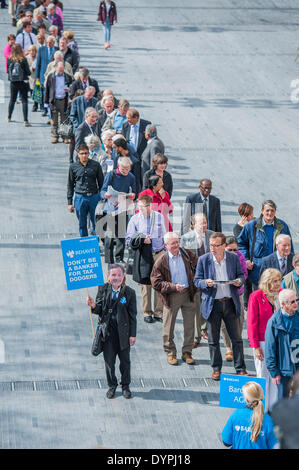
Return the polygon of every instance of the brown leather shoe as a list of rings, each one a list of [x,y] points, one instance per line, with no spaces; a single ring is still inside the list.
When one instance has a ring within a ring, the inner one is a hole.
[[[170,365],[178,365],[178,361],[175,355],[170,354],[167,356],[167,360]]]
[[[242,370],[244,371],[240,371],[235,374],[237,375],[244,376],[248,376],[251,374],[248,374],[246,370]]]
[[[64,139],[63,143],[64,142],[66,144],[70,144],[70,140],[68,139]]]
[[[51,142],[53,144],[59,143],[58,142],[58,138],[53,138]]]
[[[233,352],[231,351],[227,351],[225,354],[225,360],[229,362],[232,362],[233,360]]]
[[[193,359],[191,353],[187,352],[184,352],[182,356],[182,360],[188,364],[191,365],[195,364],[196,361]]]
[[[193,344],[193,349],[197,348],[199,345],[199,341],[194,341]]]
[[[211,376],[212,379],[216,381],[219,381],[220,379],[221,371],[213,371],[213,372]]]

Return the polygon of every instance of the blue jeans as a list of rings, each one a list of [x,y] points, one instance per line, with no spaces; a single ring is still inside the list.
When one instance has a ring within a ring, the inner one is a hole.
[[[75,193],[74,206],[77,217],[79,221],[79,229],[80,237],[88,236],[87,219],[88,214],[90,214],[90,218],[92,226],[94,236],[95,232],[95,210],[99,200],[100,195],[98,193],[91,196],[87,196]]]
[[[106,42],[110,41],[111,35],[111,26],[109,20],[109,19],[107,16],[105,24],[103,24],[104,38],[104,42]]]

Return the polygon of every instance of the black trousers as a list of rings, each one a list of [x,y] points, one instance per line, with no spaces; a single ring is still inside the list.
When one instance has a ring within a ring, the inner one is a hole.
[[[107,230],[105,234],[105,240],[104,244],[105,248],[105,262],[112,264],[115,262],[122,262],[124,258],[125,244],[126,228],[128,224],[128,215],[124,212],[120,214],[115,216],[107,216]],[[114,244],[115,246],[115,253],[114,250]]]
[[[221,322],[223,319],[232,344],[234,362],[234,366],[237,372],[244,370],[246,370],[244,358],[243,342],[239,332],[240,329],[238,319],[235,311],[235,307],[232,299],[230,299],[225,301],[215,300],[211,314],[207,320],[208,340],[211,363],[211,365],[214,371],[220,371],[222,367],[222,357],[219,344],[221,327]]]
[[[110,334],[104,344],[103,354],[105,363],[105,367],[107,382],[109,388],[113,387],[117,387],[118,383],[115,373],[115,367],[116,357],[118,356],[120,363],[119,367],[121,376],[121,383],[122,387],[129,386],[131,380],[130,373],[130,345],[128,348],[121,350],[119,341],[119,337],[118,332],[116,328],[110,328]]]
[[[16,100],[17,100],[18,93],[20,92],[21,97],[22,101],[22,105],[23,115],[24,121],[28,121],[28,85],[26,82],[22,81],[17,81],[15,82],[10,82],[10,100],[8,108],[8,118],[10,119],[13,113],[14,108]]]

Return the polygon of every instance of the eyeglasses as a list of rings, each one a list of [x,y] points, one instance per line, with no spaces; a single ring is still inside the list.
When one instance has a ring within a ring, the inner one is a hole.
[[[150,206],[150,204],[144,205],[139,204],[139,208],[145,208]]]
[[[295,303],[298,303],[299,302],[299,298],[296,299],[291,301],[287,301],[286,303],[288,303],[292,305]]]
[[[231,248],[227,248],[226,251],[232,252],[236,252],[239,250],[237,248],[233,249]]]
[[[215,248],[219,247],[223,245],[223,243],[219,244],[210,244],[210,248]]]

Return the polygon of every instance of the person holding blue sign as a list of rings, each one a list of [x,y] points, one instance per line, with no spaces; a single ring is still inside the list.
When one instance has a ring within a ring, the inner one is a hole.
[[[242,389],[243,395],[246,402],[246,407],[242,409],[237,409],[229,418],[222,432],[222,439],[224,445],[233,449],[271,449],[278,448],[278,442],[274,432],[274,424],[272,418],[266,413],[264,413],[264,409],[262,401],[264,398],[263,388],[255,382],[247,382]]]
[[[99,316],[99,323],[96,337],[103,344],[99,346],[97,354],[103,351],[107,381],[109,388],[106,395],[109,399],[114,398],[116,389],[118,384],[115,374],[115,366],[116,356],[119,356],[121,377],[122,393],[125,399],[131,399],[130,382],[130,347],[135,345],[136,337],[136,319],[137,313],[136,294],[133,289],[125,285],[125,273],[123,267],[118,264],[111,264],[108,269],[108,282],[102,286],[99,286],[95,302],[89,295],[87,298],[87,304],[91,309],[92,313]],[[98,335],[99,330],[101,334]]]

